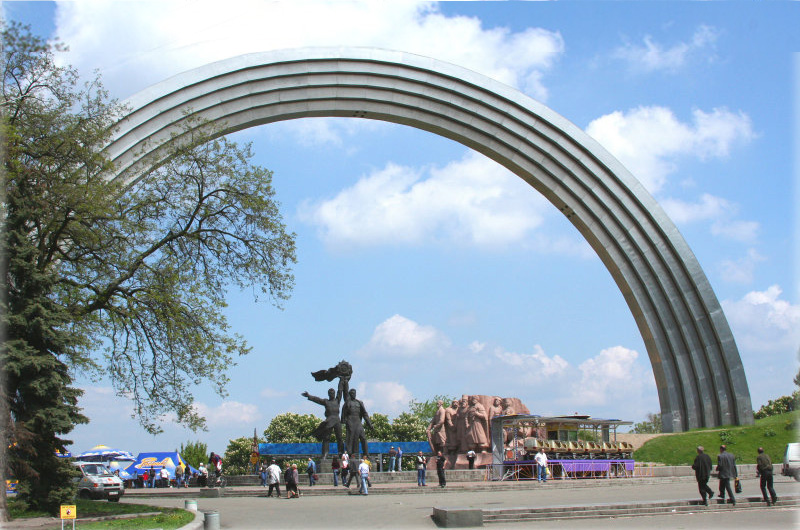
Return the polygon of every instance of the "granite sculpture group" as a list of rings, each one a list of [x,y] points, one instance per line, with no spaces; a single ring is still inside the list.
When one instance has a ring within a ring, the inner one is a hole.
[[[469,451],[485,453],[491,449],[491,420],[496,416],[505,416],[530,413],[527,407],[517,398],[502,398],[494,396],[464,394],[460,400],[454,400],[446,409],[443,401],[438,401],[438,408],[427,429],[427,437],[433,454],[440,452],[447,455],[465,454]],[[311,395],[305,390],[301,395],[325,408],[325,418],[311,434],[322,442],[322,459],[328,457],[331,434],[335,436],[338,448],[344,448],[351,457],[368,454],[368,445],[364,428],[372,429],[370,418],[362,401],[356,398],[356,390],[348,387],[353,371],[351,364],[343,360],[333,367],[311,373],[316,381],[328,381],[339,380],[337,389],[329,388],[327,399]],[[508,429],[503,438],[506,444],[510,443],[515,433]],[[346,439],[342,445],[342,423],[346,426]],[[516,433],[523,437],[531,433]],[[340,404],[344,397],[344,406]]]
[[[460,400],[454,400],[446,409],[443,401],[438,401],[438,408],[427,429],[428,440],[434,454],[440,451],[444,454],[464,454],[471,450],[481,454],[491,449],[491,421],[495,416],[521,414],[530,414],[528,408],[517,398],[501,398],[496,396],[470,395],[464,394]],[[504,440],[507,444],[514,434],[509,430],[504,435]]]

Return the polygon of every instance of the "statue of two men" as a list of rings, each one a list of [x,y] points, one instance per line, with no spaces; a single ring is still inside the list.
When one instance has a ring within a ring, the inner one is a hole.
[[[356,398],[356,389],[349,389],[349,380],[352,373],[352,366],[344,360],[332,368],[311,373],[316,381],[339,379],[338,388],[335,392],[333,388],[328,389],[328,400],[310,395],[307,391],[302,393],[304,397],[325,407],[325,420],[311,433],[322,442],[322,459],[327,458],[329,451],[329,443],[332,432],[335,436],[337,445],[340,451],[344,449],[352,456],[359,455],[359,441],[363,449],[363,454],[368,454],[367,441],[361,421],[363,420],[367,428],[372,429],[372,425],[363,402]],[[347,426],[346,442],[342,445],[342,422]],[[344,405],[341,409],[341,418],[339,412],[342,397],[344,397]]]

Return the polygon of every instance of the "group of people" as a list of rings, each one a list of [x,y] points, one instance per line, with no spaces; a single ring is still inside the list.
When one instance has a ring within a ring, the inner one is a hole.
[[[727,451],[726,445],[721,445],[717,461],[716,472],[718,473],[719,485],[718,495],[723,504],[727,493],[730,504],[736,506],[736,500],[733,491],[740,492],[738,485],[738,471],[734,455]],[[773,505],[777,502],[778,498],[773,486],[773,467],[770,457],[765,453],[763,448],[759,447],[756,462],[757,475],[760,479],[760,488],[764,501],[768,506]],[[706,454],[703,446],[698,446],[696,456],[692,466],[695,472],[699,490],[703,504],[708,506],[708,501],[714,496],[714,492],[708,485],[712,470],[712,464],[711,457]]]

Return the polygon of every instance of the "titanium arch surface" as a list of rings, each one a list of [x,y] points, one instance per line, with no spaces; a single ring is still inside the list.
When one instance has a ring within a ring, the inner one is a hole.
[[[163,160],[163,148],[173,141],[188,111],[222,127],[220,135],[267,123],[306,117],[352,117],[389,121],[428,131],[456,141],[486,155],[519,176],[553,203],[573,224],[598,254],[620,289],[642,334],[655,377],[665,433],[693,428],[754,422],[750,396],[741,358],[721,306],[694,254],[667,215],[637,180],[598,143],[555,111],[510,87],[458,66],[407,53],[365,48],[308,48],[244,55],[193,69],[140,92],[126,102],[130,111],[119,123],[119,128],[106,151],[117,167],[117,178],[130,180]]]

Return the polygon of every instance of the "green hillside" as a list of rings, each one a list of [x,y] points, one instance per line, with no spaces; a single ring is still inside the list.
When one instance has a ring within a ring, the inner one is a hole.
[[[781,463],[786,443],[798,441],[797,425],[800,420],[800,410],[789,413],[773,416],[756,421],[754,426],[731,426],[709,429],[698,429],[681,433],[661,436],[647,442],[633,454],[636,462],[654,462],[669,465],[690,465],[696,455],[696,447],[701,444],[712,458],[718,453],[719,444],[726,444],[729,452],[735,454],[737,463],[748,464],[755,463],[758,446],[763,447],[774,463]]]

